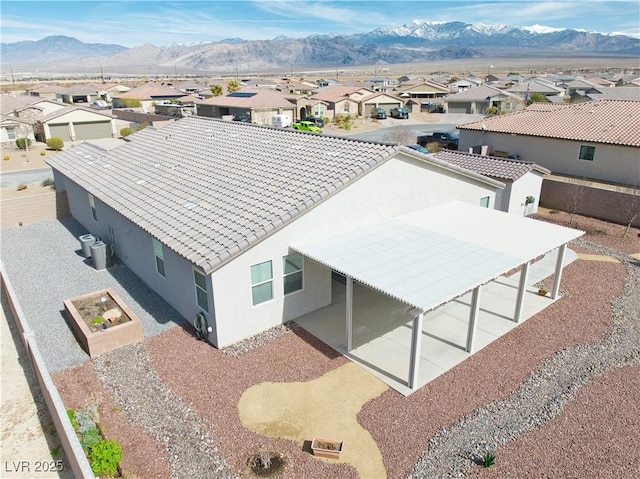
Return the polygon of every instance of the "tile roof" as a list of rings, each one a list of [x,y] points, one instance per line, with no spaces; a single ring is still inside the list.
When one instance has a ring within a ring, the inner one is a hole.
[[[93,114],[105,117],[109,119],[113,118],[111,112],[102,111],[97,109],[87,107],[70,105],[59,109],[48,114],[42,120],[43,122],[47,122],[54,119],[64,115],[73,111],[79,110],[89,112]]]
[[[505,180],[515,181],[523,176],[530,171],[535,170],[545,174],[550,174],[551,171],[532,162],[527,162],[519,160],[467,153],[449,150],[442,150],[434,154],[435,157],[441,160],[475,172],[482,175]]]
[[[459,130],[482,130],[484,124],[487,132],[516,134],[552,138],[640,147],[640,101],[598,100],[574,104],[557,104],[535,103],[523,110],[508,114],[491,117],[458,126]]]
[[[29,95],[8,95],[4,94],[0,96],[0,112],[3,114],[8,114],[13,113],[14,110],[21,110],[30,106],[37,102],[41,101],[43,99],[41,97]],[[40,107],[34,106],[35,109]]]
[[[449,95],[444,98],[445,102],[456,101],[470,101],[485,100],[488,98],[516,96],[494,87],[487,85],[481,85],[479,86],[470,88],[466,90],[453,94]]]
[[[258,108],[292,108],[293,104],[280,91],[269,89],[241,89],[236,93],[251,95],[253,96],[233,96],[233,93],[222,96],[212,97],[201,101],[197,101],[196,104],[213,105],[253,109]]]
[[[120,93],[112,96],[115,98],[133,99],[144,100],[150,100],[159,97],[173,97],[177,98],[187,95],[183,92],[175,89],[150,85],[143,85],[129,90],[124,93]]]
[[[376,166],[384,162],[399,150],[397,146],[260,126],[200,117],[187,117],[160,129],[148,128],[131,135],[128,143],[108,152],[86,142],[47,159],[47,163],[173,250],[208,273],[257,242]]]
[[[330,103],[334,103],[348,98],[350,94],[357,92],[364,89],[366,95],[369,92],[373,93],[373,90],[359,86],[336,85],[321,89],[310,98],[326,101]]]

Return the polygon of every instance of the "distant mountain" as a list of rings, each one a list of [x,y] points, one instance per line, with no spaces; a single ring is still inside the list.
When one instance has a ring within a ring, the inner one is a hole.
[[[105,57],[112,56],[126,50],[124,46],[113,44],[84,43],[74,38],[60,35],[61,36],[50,36],[37,41],[24,41],[12,43],[1,43],[0,47],[2,54],[2,64],[45,63],[56,61],[63,61],[76,60],[87,57]]]
[[[621,55],[640,55],[640,39],[622,35],[604,34],[568,29],[560,29],[541,26],[517,27],[506,25],[469,24],[461,22],[436,23],[416,20],[407,24],[393,28],[382,28],[366,33],[351,35],[319,34],[299,39],[280,36],[270,40],[248,41],[236,37],[217,42],[205,42],[197,44],[176,44],[160,47],[148,44],[129,49],[118,45],[86,44],[69,37],[48,37],[36,42],[2,43],[2,64],[57,62],[63,61],[65,69],[80,71],[101,66],[115,72],[148,73],[171,70],[179,67],[181,71],[210,72],[256,71],[286,68],[293,64],[299,67],[331,67],[420,62],[439,60],[489,57],[527,54],[533,57],[540,52],[594,52]]]

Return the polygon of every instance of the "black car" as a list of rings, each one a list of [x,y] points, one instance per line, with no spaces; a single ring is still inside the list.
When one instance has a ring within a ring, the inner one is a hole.
[[[371,118],[378,119],[386,119],[387,115],[385,110],[381,108],[377,108],[372,111]]]
[[[322,128],[325,126],[324,121],[322,118],[312,116],[308,116],[303,118],[299,121],[306,121],[313,122],[317,127]]]
[[[407,108],[402,107],[398,107],[390,110],[390,113],[391,117],[399,119],[408,119],[409,117],[409,112]]]

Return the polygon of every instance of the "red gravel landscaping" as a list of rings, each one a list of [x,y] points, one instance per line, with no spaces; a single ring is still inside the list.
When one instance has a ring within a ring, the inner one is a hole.
[[[561,288],[567,295],[410,396],[405,397],[391,389],[366,404],[358,415],[358,422],[369,431],[379,446],[389,478],[402,478],[408,474],[437,430],[448,426],[488,402],[508,397],[542,361],[560,350],[582,343],[597,343],[611,326],[612,301],[621,294],[626,268],[621,264],[578,260],[565,268]],[[237,405],[242,393],[251,386],[265,381],[276,382],[309,381],[348,362],[345,358],[300,328],[233,359],[194,337],[191,332],[175,327],[146,341],[145,348],[158,375],[166,385],[209,424],[210,434],[221,453],[238,474],[244,470],[248,456],[265,446],[286,455],[288,459],[282,478],[357,478],[356,470],[347,464],[331,464],[314,458],[291,441],[263,437],[244,428],[239,419]],[[583,387],[555,419],[498,449],[496,467],[489,469],[475,467],[469,472],[475,477],[629,477],[628,471],[638,472],[639,462],[635,436],[640,436],[638,391],[640,387],[640,366],[611,370]],[[142,477],[169,477],[169,467],[164,455],[164,447],[140,428],[131,423],[115,408],[88,361],[83,367],[54,374],[54,380],[67,407],[79,408],[92,398],[101,404],[101,420],[106,432],[123,444],[123,468]],[[579,217],[573,227],[590,229],[588,240],[629,253],[640,253],[640,239],[618,237],[619,226]],[[598,229],[612,231],[615,235],[596,233]]]

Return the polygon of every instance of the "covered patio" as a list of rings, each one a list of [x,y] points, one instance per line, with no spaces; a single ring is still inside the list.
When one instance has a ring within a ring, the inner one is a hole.
[[[452,202],[309,243],[290,246],[294,250],[344,276],[344,286],[334,280],[332,305],[299,318],[295,321],[320,339],[376,375],[403,394],[409,394],[460,362],[550,304],[558,297],[563,266],[575,256],[567,253],[566,244],[581,235],[581,231],[458,202]],[[556,275],[549,296],[540,296],[532,285],[552,274]],[[521,270],[506,278],[517,268]]]

